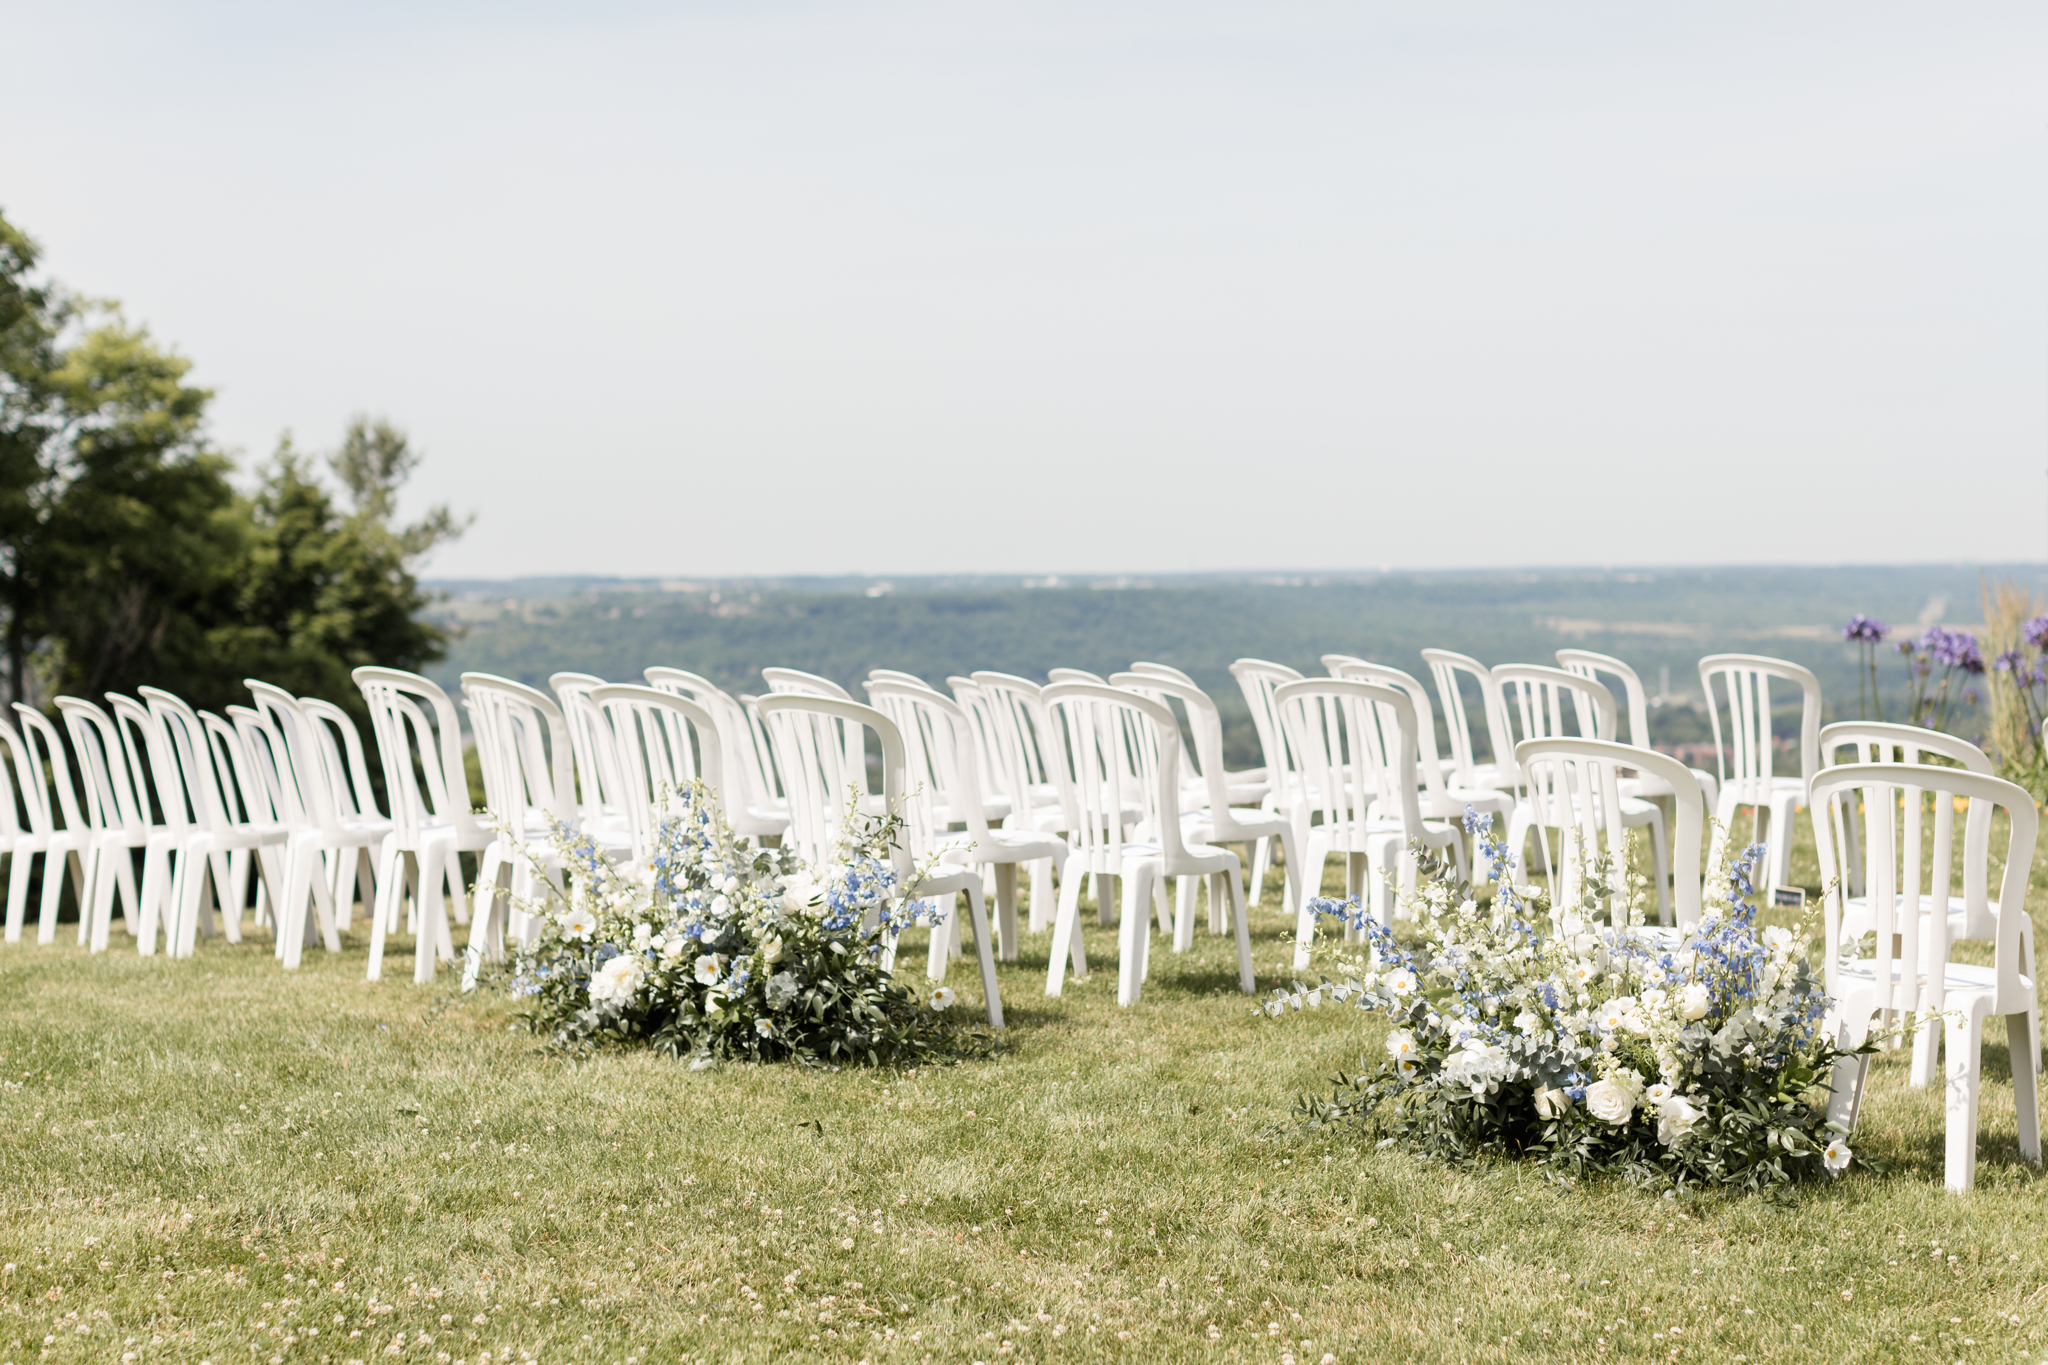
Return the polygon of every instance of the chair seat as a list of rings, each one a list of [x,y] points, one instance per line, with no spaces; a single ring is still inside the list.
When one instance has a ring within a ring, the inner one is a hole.
[[[1867,1000],[1873,1010],[1884,1005],[1874,998],[1881,993],[1874,960],[1860,960],[1841,963],[1836,972],[1836,993],[1844,1019],[1848,1018],[1852,1008]],[[1959,1002],[1958,997],[1996,996],[1997,974],[1995,967],[1950,962],[1943,965],[1942,984],[1946,1008],[1954,1008]],[[1896,995],[1906,984],[1902,964],[1895,960],[1889,964],[1889,993]],[[2034,998],[2032,976],[2018,975],[2018,1003],[2023,1010]],[[1921,971],[1915,980],[1923,986],[1929,978]]]

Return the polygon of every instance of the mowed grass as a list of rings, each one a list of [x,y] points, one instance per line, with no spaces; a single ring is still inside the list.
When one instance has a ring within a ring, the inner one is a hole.
[[[1142,1003],[1115,1007],[1114,937],[1085,916],[1096,975],[1046,1000],[1043,934],[1001,976],[1011,1027],[996,1059],[906,1073],[728,1067],[693,1073],[663,1057],[612,1053],[577,1060],[539,1051],[496,992],[412,986],[403,943],[384,982],[364,982],[365,936],[287,976],[261,933],[239,947],[208,939],[187,962],[17,944],[0,959],[0,1365],[32,1361],[419,1362],[1089,1361],[1293,1362],[1391,1360],[2007,1361],[2048,1359],[2043,1179],[2018,1159],[2003,1036],[1990,1042],[1979,1190],[1961,1199],[1941,1190],[1941,1092],[1907,1089],[1903,1051],[1880,1058],[1856,1148],[1893,1169],[1855,1172],[1783,1209],[1744,1198],[1662,1199],[1610,1182],[1567,1188],[1511,1163],[1451,1171],[1352,1136],[1305,1134],[1289,1116],[1293,1099],[1379,1047],[1380,1027],[1337,1007],[1257,1020],[1235,986],[1229,940],[1201,934],[1185,957],[1158,945]],[[1271,895],[1254,936],[1263,987],[1288,951]],[[980,1005],[971,958],[951,974],[967,1011]]]

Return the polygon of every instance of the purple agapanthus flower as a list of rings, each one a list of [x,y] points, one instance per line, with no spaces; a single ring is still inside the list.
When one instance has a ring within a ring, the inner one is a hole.
[[[1890,632],[1889,626],[1868,616],[1858,614],[1853,616],[1842,629],[1844,639],[1852,642],[1874,644],[1882,641]],[[2042,618],[2044,625],[2048,625],[2048,618]]]
[[[1934,663],[1944,668],[1960,668],[1967,673],[1983,673],[1984,663],[1976,639],[1966,631],[1955,630],[1936,625],[1929,628],[1917,643],[1918,650],[1928,655]]]
[[[2044,651],[2048,651],[2048,616],[2040,616],[2028,621],[2023,629],[2023,637],[2026,643]]]
[[[1992,664],[1993,671],[2014,673],[2018,681],[2024,681],[2027,670],[2026,658],[2019,650],[2006,650],[1997,655]]]

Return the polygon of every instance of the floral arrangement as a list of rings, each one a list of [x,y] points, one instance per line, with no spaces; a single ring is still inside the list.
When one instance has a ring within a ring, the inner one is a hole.
[[[1491,819],[1468,809],[1464,821],[1500,877],[1485,902],[1439,858],[1430,857],[1409,904],[1422,941],[1405,945],[1351,899],[1312,901],[1314,911],[1365,932],[1366,953],[1343,949],[1336,976],[1275,991],[1261,1012],[1275,1017],[1328,1002],[1382,1015],[1391,1023],[1382,1060],[1338,1081],[1335,1095],[1303,1099],[1302,1113],[1313,1125],[1358,1124],[1430,1156],[1461,1161],[1492,1155],[1535,1160],[1574,1175],[1608,1171],[1654,1187],[1723,1186],[1775,1191],[1847,1168],[1852,1152],[1826,1118],[1829,1077],[1842,1053],[1821,1030],[1827,999],[1806,958],[1806,939],[1788,929],[1757,927],[1751,878],[1765,851],[1756,843],[1720,871],[1727,890],[1689,934],[1644,928],[1645,880],[1630,874],[1610,898],[1615,869],[1606,855],[1590,859],[1574,901],[1553,906],[1539,889],[1513,885],[1510,850],[1490,837]]]
[[[750,847],[737,841],[707,789],[696,782],[667,794],[652,859],[638,867],[612,863],[589,835],[558,826],[551,845],[568,878],[566,888],[543,876],[543,901],[518,907],[537,919],[540,929],[516,956],[510,988],[530,1029],[565,1049],[608,1042],[645,1045],[690,1058],[694,1068],[725,1060],[793,1060],[820,1065],[916,1063],[988,1050],[990,1038],[951,1019],[954,992],[943,986],[923,997],[892,976],[894,941],[913,922],[939,923],[935,905],[910,898],[890,856],[900,833],[900,816],[868,816],[851,802],[829,867],[808,868],[788,849]]]

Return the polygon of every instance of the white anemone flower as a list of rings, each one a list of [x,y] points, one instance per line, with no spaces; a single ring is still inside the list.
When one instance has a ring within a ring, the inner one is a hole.
[[[929,1007],[935,1011],[943,1011],[949,1009],[956,1001],[956,994],[952,988],[944,986],[940,986],[933,990],[929,998]]]
[[[1599,974],[1597,966],[1589,960],[1581,960],[1574,963],[1567,971],[1567,979],[1571,984],[1582,987],[1591,984]]]
[[[1397,1060],[1407,1058],[1416,1058],[1420,1056],[1420,1049],[1412,1033],[1406,1030],[1396,1030],[1389,1034],[1385,1042],[1385,1047],[1389,1055]]]
[[[594,932],[596,927],[596,916],[586,908],[572,908],[561,915],[559,921],[562,930],[570,938],[587,941]]]
[[[1796,939],[1790,930],[1779,926],[1771,926],[1764,930],[1763,941],[1775,954],[1786,955],[1792,951]]]
[[[698,957],[694,964],[694,978],[700,985],[710,986],[717,984],[721,977],[721,961],[715,954],[705,954]]]
[[[1660,1105],[1666,1100],[1672,1097],[1675,1092],[1671,1085],[1660,1081],[1651,1085],[1645,1090],[1643,1098],[1646,1103],[1652,1106]]]
[[[1849,1165],[1853,1157],[1852,1151],[1843,1139],[1838,1137],[1829,1142],[1823,1153],[1824,1166],[1831,1172],[1838,1173]]]
[[[754,1025],[758,1035],[762,1037],[772,1037],[775,1031],[772,1022],[765,1018],[757,1018]]]
[[[1597,1021],[1602,1030],[1610,1033],[1630,1028],[1636,1000],[1629,996],[1618,996],[1605,1003],[1598,1012]]]
[[[1416,979],[1413,972],[1405,968],[1396,968],[1385,973],[1383,980],[1387,989],[1398,998],[1404,998],[1413,995],[1416,988]]]

